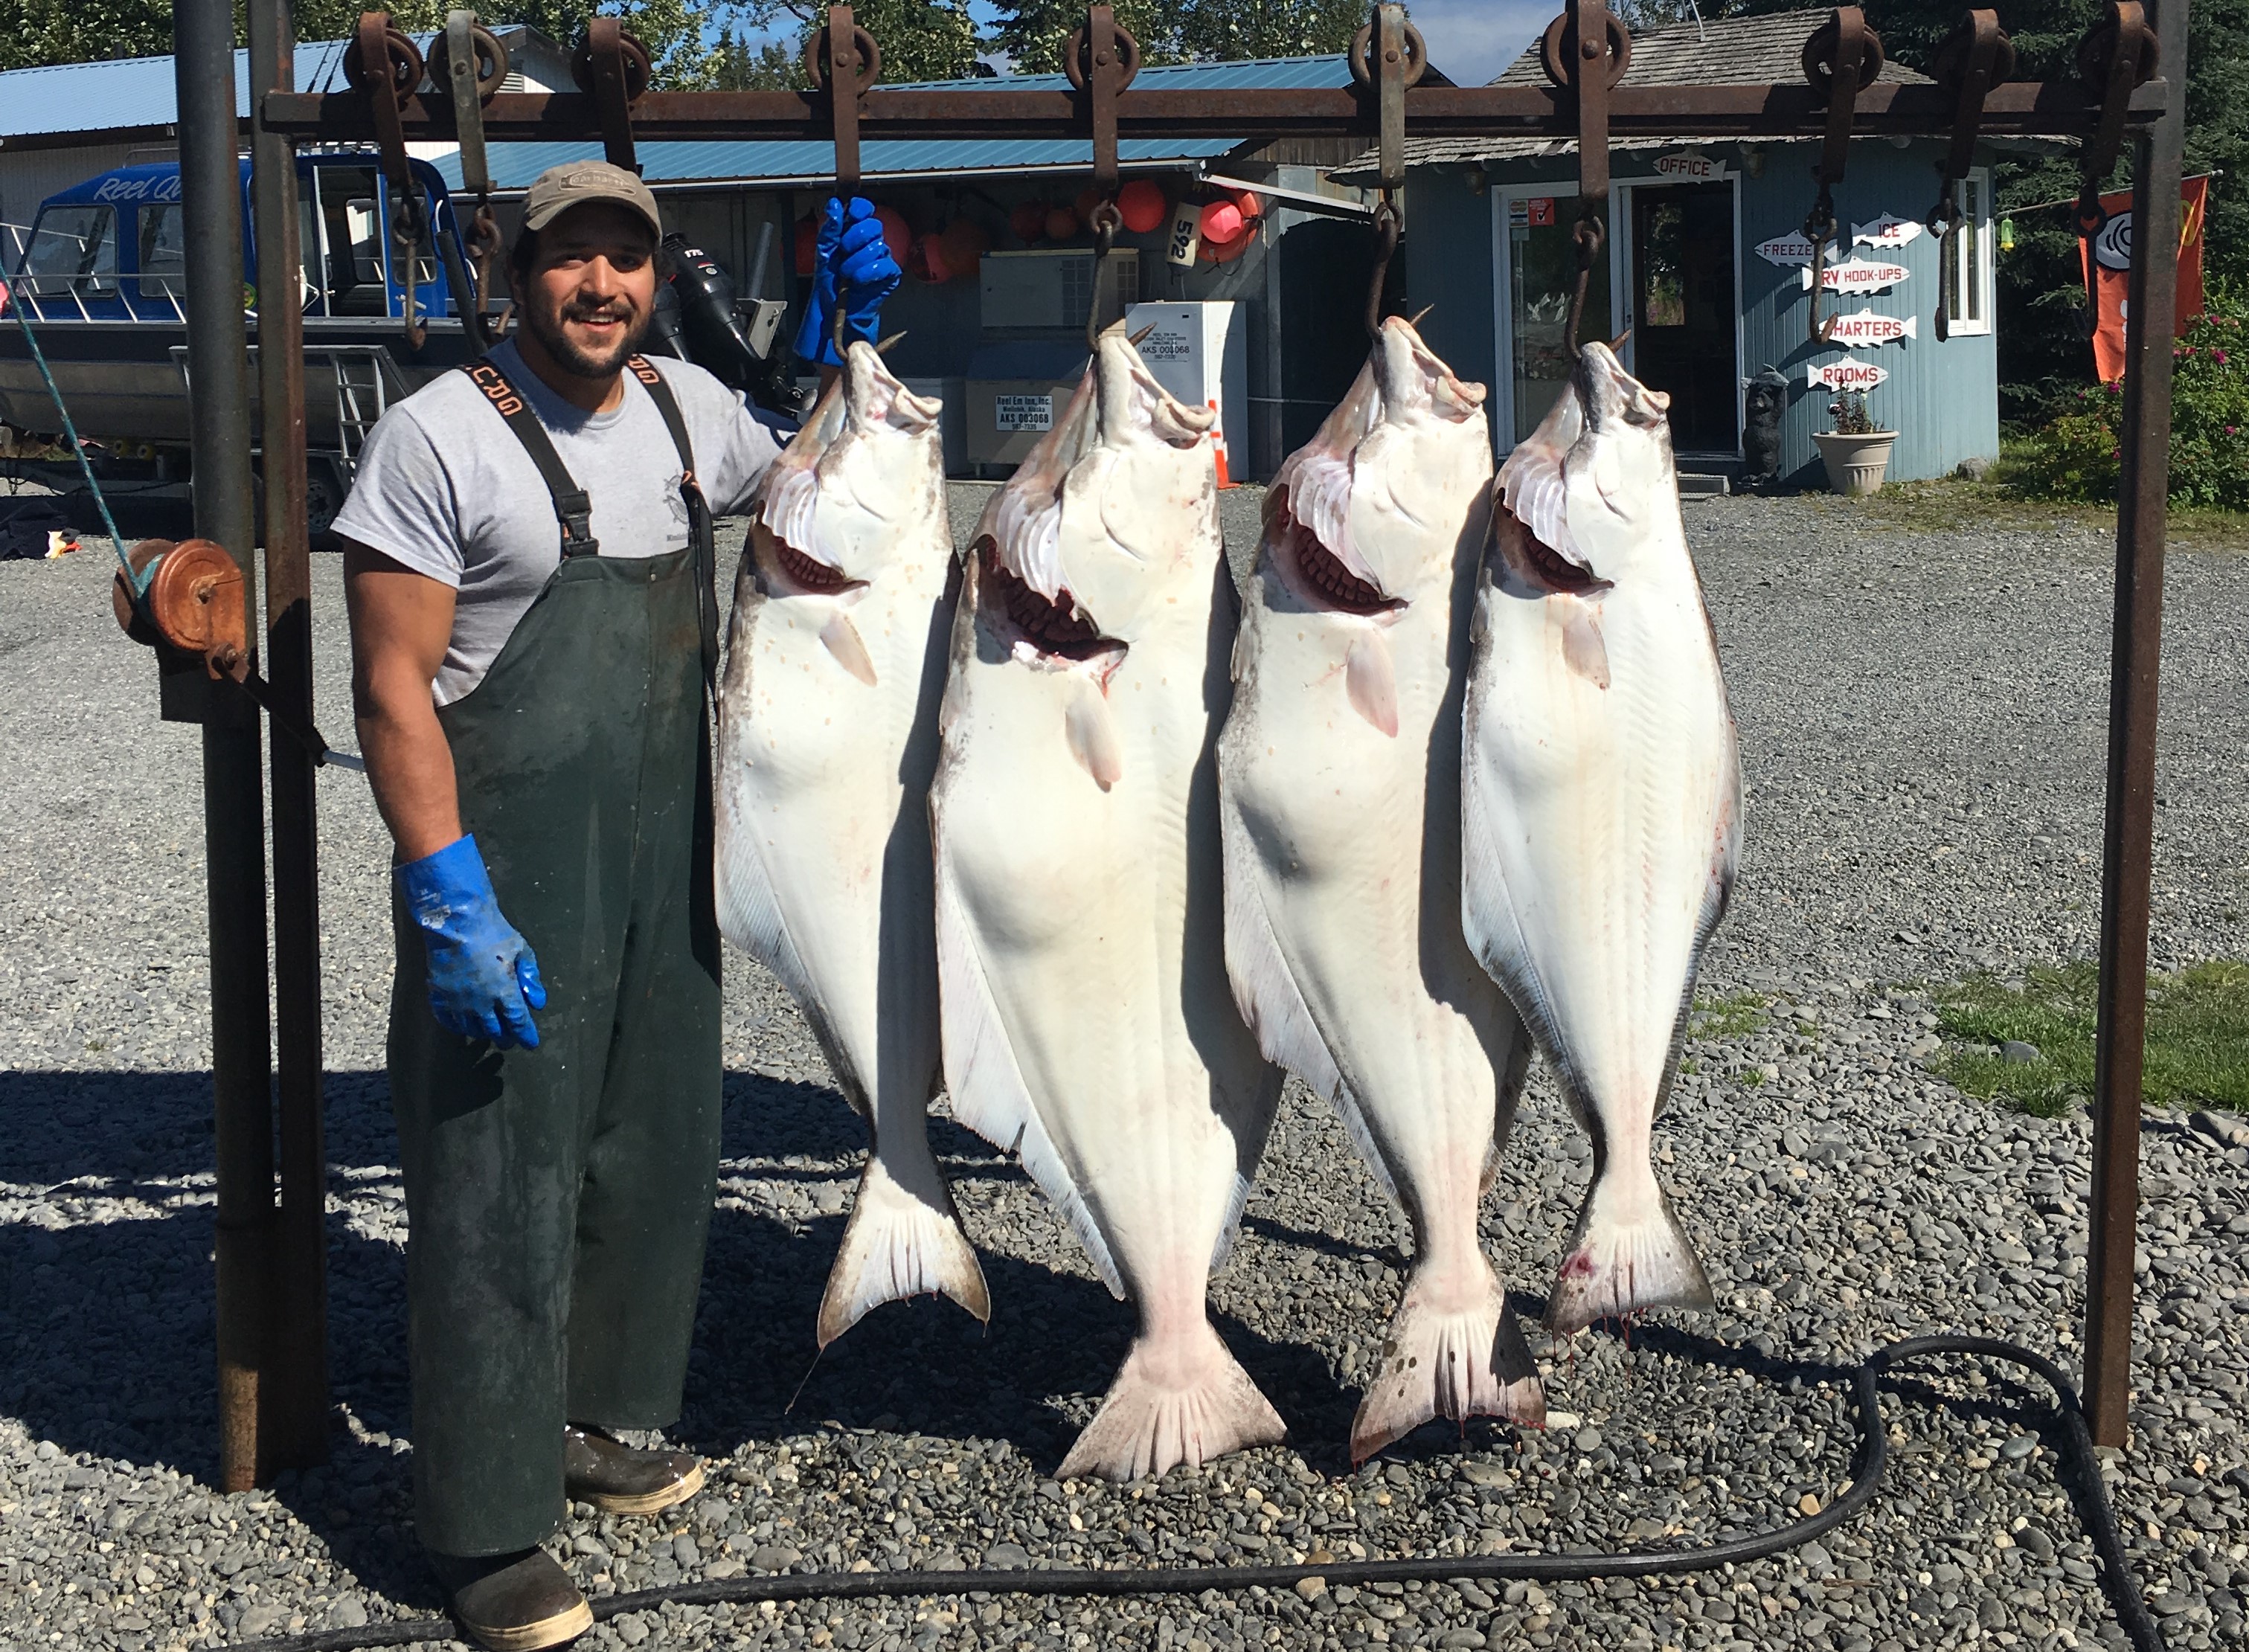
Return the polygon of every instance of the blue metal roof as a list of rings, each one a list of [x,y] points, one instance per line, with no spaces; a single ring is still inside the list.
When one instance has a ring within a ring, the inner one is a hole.
[[[175,125],[177,106],[174,58],[169,55],[0,71],[0,140]],[[347,41],[299,43],[295,52],[295,77],[298,88],[313,93],[346,90],[340,65]],[[248,52],[237,50],[234,54],[237,114],[246,120],[250,113]]]
[[[636,147],[645,179],[651,184],[712,182],[781,182],[824,180],[834,173],[834,146],[827,141],[704,141],[643,143]],[[920,141],[870,141],[862,145],[862,175],[870,180],[938,174],[1090,168],[1090,141],[974,140]],[[1149,65],[1134,80],[1141,87],[1330,89],[1350,84],[1348,63],[1340,54],[1287,58]],[[493,143],[487,154],[496,187],[503,190],[523,189],[550,166],[602,156],[599,143]],[[1120,164],[1142,168],[1224,156],[1244,141],[1222,139],[1131,139],[1119,142]],[[914,84],[917,90],[951,87],[981,90],[1054,91],[1069,86],[1059,73]],[[461,187],[457,156],[435,162],[451,189]]]
[[[640,143],[636,153],[650,185],[719,182],[775,184],[825,180],[834,174],[833,143],[805,141],[698,141]],[[1069,141],[884,141],[862,145],[862,175],[868,180],[977,172],[1014,172],[1041,168],[1087,170],[1092,164],[1090,143]],[[603,156],[601,143],[494,143],[486,153],[496,188],[503,191],[525,189],[548,167]],[[1238,146],[1228,140],[1166,141],[1120,141],[1119,162],[1130,169],[1224,156]],[[457,154],[434,161],[450,190],[462,188]]]

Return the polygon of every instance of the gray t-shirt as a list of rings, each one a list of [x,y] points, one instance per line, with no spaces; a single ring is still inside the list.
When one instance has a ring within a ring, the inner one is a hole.
[[[547,486],[517,437],[465,374],[450,370],[384,415],[367,435],[351,493],[334,521],[334,531],[457,590],[453,632],[433,689],[437,704],[456,703],[478,685],[560,561],[561,531]],[[571,477],[591,497],[591,528],[602,556],[647,558],[683,548],[690,538],[677,449],[648,390],[626,373],[622,403],[611,412],[590,415],[561,399],[524,365],[512,339],[496,347],[491,358],[535,411]],[[698,367],[657,356],[650,360],[674,390],[687,426],[698,480],[715,516],[744,510],[780,443],[742,398]]]

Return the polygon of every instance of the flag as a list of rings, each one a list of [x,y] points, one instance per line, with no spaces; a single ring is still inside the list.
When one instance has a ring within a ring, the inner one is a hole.
[[[2096,323],[2093,343],[2096,374],[2104,384],[2122,380],[2125,368],[2125,327],[2133,238],[2129,191],[2101,196],[2105,223],[2092,237],[2080,237],[2080,261],[2088,284],[2095,293]],[[2182,335],[2204,312],[2203,250],[2208,176],[2183,179],[2177,296],[2176,332]]]

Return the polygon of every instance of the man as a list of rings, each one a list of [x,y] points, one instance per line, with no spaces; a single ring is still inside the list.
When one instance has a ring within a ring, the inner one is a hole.
[[[656,200],[635,175],[600,162],[554,168],[532,186],[508,267],[519,332],[468,373],[449,373],[390,411],[370,433],[336,531],[344,540],[358,727],[375,799],[395,842],[395,973],[388,1057],[410,1222],[408,1266],[417,1529],[456,1615],[479,1643],[515,1652],[563,1643],[591,1627],[590,1610],[567,1573],[540,1548],[573,1498],[616,1513],[653,1513],[691,1497],[704,1477],[691,1454],[628,1448],[613,1431],[664,1428],[678,1416],[719,1145],[719,950],[712,909],[710,763],[704,709],[716,637],[707,509],[742,509],[778,448],[740,397],[692,365],[635,355],[653,310],[662,228]],[[868,338],[898,275],[865,202],[830,202],[807,337],[824,344],[839,305],[849,333]]]

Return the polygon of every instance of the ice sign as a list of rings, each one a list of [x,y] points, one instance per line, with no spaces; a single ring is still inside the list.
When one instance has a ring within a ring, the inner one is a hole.
[[[1920,221],[1900,217],[1891,213],[1886,213],[1870,223],[1854,224],[1854,243],[1887,250],[1901,249],[1922,234],[1924,226]]]
[[[1813,387],[1836,391],[1849,390],[1864,392],[1878,387],[1890,376],[1888,371],[1878,364],[1846,360],[1838,361],[1808,365],[1807,381]]]

